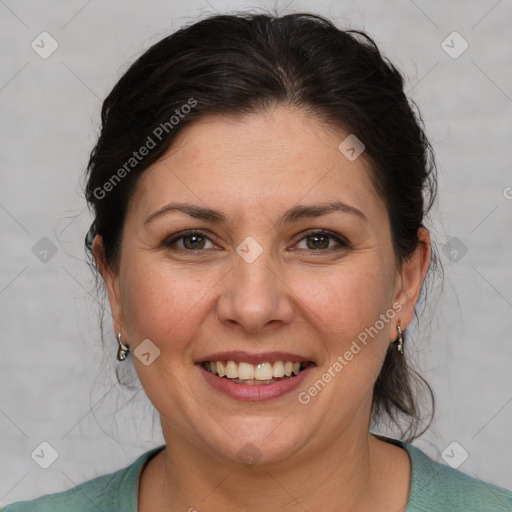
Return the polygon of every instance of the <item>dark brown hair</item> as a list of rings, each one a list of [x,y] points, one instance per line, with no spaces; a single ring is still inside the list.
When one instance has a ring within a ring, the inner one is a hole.
[[[240,116],[269,109],[280,104],[301,108],[330,124],[340,127],[357,136],[365,145],[364,159],[369,163],[372,180],[386,205],[389,216],[395,253],[399,264],[411,256],[419,243],[418,232],[436,197],[436,170],[433,152],[423,130],[423,122],[414,102],[405,96],[403,76],[380,52],[372,38],[362,31],[339,29],[329,20],[315,14],[299,13],[282,16],[243,13],[234,15],[215,15],[184,27],[153,45],[130,66],[104,101],[101,114],[101,134],[90,156],[85,197],[93,210],[94,220],[86,240],[88,250],[96,233],[103,237],[106,260],[114,270],[118,265],[122,230],[128,202],[142,173],[169,148],[177,134],[187,126],[208,114]],[[374,388],[372,419],[378,422],[385,414],[400,427],[399,417],[405,417],[408,423],[401,436],[410,441],[415,437],[421,420],[414,383],[426,382],[407,365],[407,360],[391,344]],[[149,149],[142,157],[137,150],[144,147]],[[439,261],[433,249],[433,263]],[[433,404],[432,391],[425,385],[429,394]]]

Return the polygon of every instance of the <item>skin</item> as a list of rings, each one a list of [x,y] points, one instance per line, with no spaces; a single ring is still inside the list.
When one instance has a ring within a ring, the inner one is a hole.
[[[259,511],[339,510],[348,511],[405,511],[410,481],[410,462],[406,451],[369,435],[372,390],[389,345],[397,339],[397,324],[405,329],[410,323],[422,283],[429,266],[430,244],[428,231],[419,229],[420,243],[414,255],[399,267],[391,242],[390,225],[385,205],[371,182],[364,155],[350,162],[337,148],[348,134],[300,110],[279,106],[271,111],[240,117],[210,116],[183,130],[165,156],[144,172],[130,201],[125,222],[118,270],[106,264],[100,235],[95,238],[93,250],[108,289],[114,327],[133,352],[141,341],[150,338],[161,354],[147,367],[136,356],[132,359],[144,390],[158,411],[167,448],[147,464],[140,479],[139,511]],[[276,350],[301,354],[317,364],[302,386],[283,397],[263,402],[240,402],[217,392],[206,382],[193,362],[220,350],[243,350],[253,353]],[[306,406],[298,402],[297,393],[308,389],[350,346],[360,333],[375,323],[397,301],[402,309]],[[278,224],[284,212],[293,206],[323,203],[339,200],[363,212],[366,220],[353,213],[339,212]],[[172,201],[216,209],[227,217],[226,225],[193,218],[181,212],[169,212],[144,223],[150,215]],[[235,250],[248,235],[256,240],[264,252],[249,264]],[[341,246],[335,238],[322,239],[319,250],[305,231],[325,229],[349,240],[350,246]],[[257,464],[246,467],[236,455],[250,441],[262,455]],[[173,247],[164,244],[172,235],[188,229],[202,230],[207,239],[180,239]]]

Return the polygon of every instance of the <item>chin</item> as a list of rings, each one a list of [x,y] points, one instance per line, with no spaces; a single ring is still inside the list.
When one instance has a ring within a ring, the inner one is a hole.
[[[304,430],[304,425],[292,424],[292,420],[284,415],[280,417],[275,417],[264,419],[260,417],[251,417],[241,422],[239,418],[235,421],[223,423],[225,430],[220,427],[220,438],[215,439],[209,438],[206,442],[218,456],[232,463],[250,466],[260,466],[277,464],[292,457],[297,454],[305,444],[308,437]]]

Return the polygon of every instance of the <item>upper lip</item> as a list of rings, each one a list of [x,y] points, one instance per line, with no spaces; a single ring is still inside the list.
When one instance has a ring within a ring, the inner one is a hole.
[[[201,363],[209,361],[229,361],[246,362],[254,364],[265,362],[285,361],[298,362],[309,362],[313,359],[296,354],[285,352],[279,352],[275,351],[269,352],[251,353],[244,351],[227,351],[225,352],[218,352],[201,358],[196,361],[196,363]]]

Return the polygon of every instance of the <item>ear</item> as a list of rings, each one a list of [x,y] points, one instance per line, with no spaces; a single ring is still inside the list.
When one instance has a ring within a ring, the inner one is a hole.
[[[413,254],[404,262],[399,270],[399,275],[397,287],[398,289],[394,300],[402,305],[398,321],[403,330],[409,325],[413,318],[415,306],[416,306],[424,279],[428,271],[431,259],[431,247],[430,234],[425,228],[421,227],[418,231],[419,242]]]
[[[124,325],[124,322],[120,298],[119,279],[118,273],[113,270],[106,260],[102,236],[96,234],[92,246],[92,250],[95,261],[105,283],[107,289],[112,316],[114,332],[116,333],[121,332]]]

